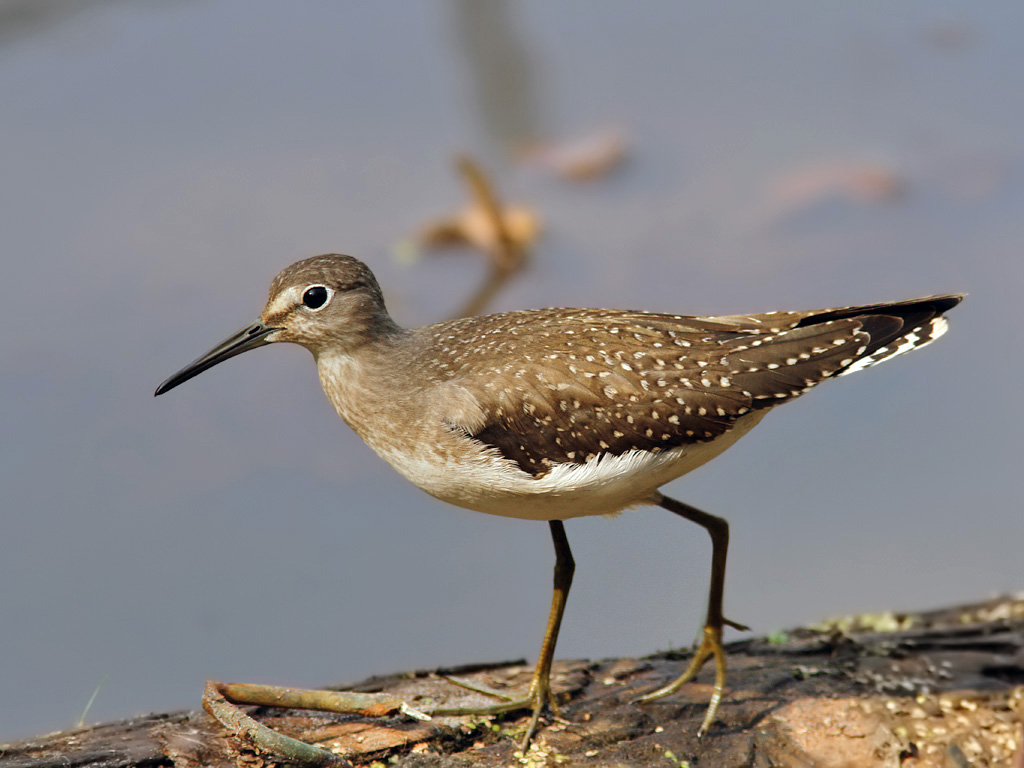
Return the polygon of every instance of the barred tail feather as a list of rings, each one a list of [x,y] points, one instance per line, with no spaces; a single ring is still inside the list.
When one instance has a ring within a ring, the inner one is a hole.
[[[943,335],[948,329],[948,322],[943,316],[937,316],[915,326],[907,332],[887,341],[881,346],[869,351],[863,356],[856,360],[835,376],[844,376],[871,366],[905,353],[928,345]]]

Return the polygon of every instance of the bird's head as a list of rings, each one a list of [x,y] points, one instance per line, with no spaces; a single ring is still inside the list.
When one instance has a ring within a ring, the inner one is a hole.
[[[317,356],[327,349],[342,353],[350,351],[396,328],[386,312],[380,286],[368,267],[356,258],[337,254],[327,254],[296,262],[277,275],[271,285],[267,302],[258,321],[232,336],[171,376],[157,388],[155,395],[162,394],[223,361],[249,350],[274,342],[291,342],[304,346]]]

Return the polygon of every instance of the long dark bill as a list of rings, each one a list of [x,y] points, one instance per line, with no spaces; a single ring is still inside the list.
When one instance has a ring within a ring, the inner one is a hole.
[[[266,326],[258,322],[224,341],[165,380],[155,391],[155,396],[159,396],[212,367],[230,358],[249,350],[271,343],[266,336],[281,329]]]

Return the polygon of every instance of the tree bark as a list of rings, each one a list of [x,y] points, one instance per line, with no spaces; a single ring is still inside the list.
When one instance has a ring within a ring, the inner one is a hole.
[[[714,726],[705,738],[696,737],[710,692],[711,669],[669,699],[639,706],[632,700],[678,675],[690,652],[659,653],[646,658],[555,662],[552,679],[566,722],[545,720],[528,755],[517,755],[517,739],[528,719],[528,713],[486,718],[438,718],[424,722],[401,717],[381,719],[256,707],[248,711],[266,726],[332,751],[357,765],[379,761],[409,768],[432,766],[581,765],[606,766],[823,766],[899,766],[903,768],[993,766],[1024,768],[1021,746],[1024,711],[1024,598],[1016,597],[914,614],[864,616],[728,644],[729,686]],[[0,768],[96,768],[232,766],[255,768],[278,763],[276,757],[242,742],[201,710],[135,718],[0,746]],[[483,694],[456,686],[444,678],[450,674],[492,688],[514,692],[529,683],[531,667],[521,662],[407,673],[367,680],[344,690],[388,692],[418,708],[443,703],[455,706],[490,702]]]

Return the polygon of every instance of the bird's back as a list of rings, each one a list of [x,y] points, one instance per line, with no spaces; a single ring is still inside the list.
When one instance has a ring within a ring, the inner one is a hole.
[[[613,310],[548,309],[505,313],[441,323],[415,331],[425,374],[469,391],[482,412],[469,423],[453,423],[469,436],[493,448],[529,475],[541,476],[558,463],[583,464],[603,454],[618,455],[635,450],[659,453],[679,446],[719,440],[743,415],[788,401],[828,378],[860,369],[931,342],[946,330],[942,313],[959,303],[961,296],[939,296],[888,304],[739,316],[696,317]]]

